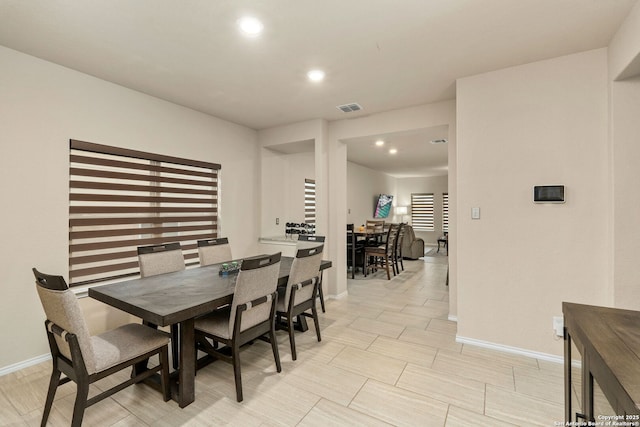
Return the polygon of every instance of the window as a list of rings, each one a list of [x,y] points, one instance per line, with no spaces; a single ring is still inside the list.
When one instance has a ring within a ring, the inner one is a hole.
[[[219,164],[173,157],[72,140],[70,144],[69,219],[69,278],[72,287],[139,274],[136,247],[171,242],[181,242],[188,265],[197,263],[197,240],[217,237],[218,211],[218,182]]]
[[[316,221],[316,189],[315,180],[309,179],[305,179],[305,223],[315,229]]]
[[[443,232],[448,232],[449,213],[448,198],[448,193],[443,193],[442,208],[442,226]]]
[[[433,193],[413,193],[411,196],[412,204],[411,208],[412,226],[415,230],[430,231],[434,231],[434,197]]]

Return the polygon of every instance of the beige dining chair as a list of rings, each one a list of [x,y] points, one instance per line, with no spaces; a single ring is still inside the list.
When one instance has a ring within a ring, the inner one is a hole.
[[[164,401],[168,401],[170,397],[168,358],[168,349],[169,337],[165,333],[140,324],[127,324],[95,336],[90,336],[89,331],[75,295],[68,287],[63,277],[44,274],[33,268],[33,272],[36,280],[36,288],[46,316],[45,326],[52,358],[53,367],[42,417],[41,425],[45,427],[53,404],[57,388],[71,381],[75,382],[77,387],[71,426],[81,426],[85,409],[132,384],[137,383],[159,372],[161,376],[161,389]],[[90,398],[88,396],[90,384],[156,355],[159,357],[160,365],[142,372],[134,372],[131,378]],[[66,378],[60,378],[63,372]]]
[[[316,300],[320,279],[320,266],[322,259],[323,245],[314,247],[298,250],[292,264],[286,288],[284,292],[280,289],[277,305],[277,326],[288,331],[293,361],[297,359],[293,319],[299,316],[311,317],[314,321],[318,343],[321,341],[321,337],[316,306]],[[286,318],[286,323],[282,322],[282,317]]]
[[[226,262],[233,260],[231,249],[228,238],[216,238],[214,239],[199,240],[197,242],[200,266],[204,266]]]
[[[298,242],[304,242],[306,246],[310,243],[315,243],[315,242],[324,244],[326,239],[325,236],[311,235],[298,235]],[[321,270],[319,278],[320,281],[318,285],[318,295],[321,305],[322,312],[324,313],[326,312],[325,305],[323,289],[322,285],[323,275]],[[301,245],[297,245],[297,249],[301,249]]]
[[[137,247],[137,251],[141,277],[148,277],[185,270],[185,263],[180,242],[161,244]],[[179,364],[179,331],[178,324],[173,324],[170,326],[171,336],[172,360],[174,369],[177,369]],[[147,323],[148,326],[156,326]]]
[[[243,401],[240,355],[240,347],[245,344],[256,339],[261,339],[270,342],[278,373],[282,371],[275,332],[275,312],[277,297],[277,285],[280,267],[281,253],[271,255],[244,259],[237,275],[234,294],[231,305],[220,309],[208,315],[195,319],[195,339],[196,351],[200,350],[215,358],[225,361],[233,365],[236,390],[236,397],[238,402]],[[216,344],[222,344],[227,347],[221,348]],[[212,339],[213,344],[207,340]]]

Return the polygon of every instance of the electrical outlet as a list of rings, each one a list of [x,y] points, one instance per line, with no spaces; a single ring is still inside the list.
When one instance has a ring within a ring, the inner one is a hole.
[[[276,225],[279,225],[279,218],[276,218]]]
[[[557,336],[562,337],[564,336],[564,324],[563,317],[561,316],[554,316],[553,319],[553,328]]]

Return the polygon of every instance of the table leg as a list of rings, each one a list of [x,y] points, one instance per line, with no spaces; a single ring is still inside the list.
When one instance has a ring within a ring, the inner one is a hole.
[[[564,384],[565,416],[565,422],[569,424],[572,420],[572,412],[571,385],[572,381],[571,372],[571,338],[565,327],[564,329]]]
[[[194,323],[194,319],[189,319],[180,323],[180,345],[179,366],[178,389],[178,403],[181,408],[184,408],[195,400],[195,359],[196,355],[195,346]]]
[[[583,413],[586,421],[594,421],[594,413],[593,390],[593,376],[590,370],[590,358],[588,353],[585,348],[582,360],[582,389],[583,409]]]

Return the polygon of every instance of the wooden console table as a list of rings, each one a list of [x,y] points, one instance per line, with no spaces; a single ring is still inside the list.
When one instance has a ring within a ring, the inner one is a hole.
[[[635,311],[563,302],[564,326],[564,365],[565,387],[565,421],[571,423],[573,415],[571,405],[571,342],[575,343],[582,356],[582,414],[576,413],[576,418],[583,418],[586,422],[594,420],[593,389],[595,379],[614,410],[620,421],[629,422],[633,425],[640,425],[640,312]]]

